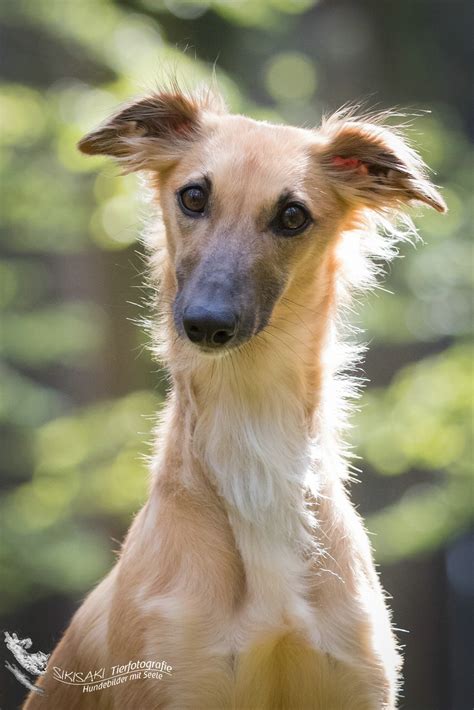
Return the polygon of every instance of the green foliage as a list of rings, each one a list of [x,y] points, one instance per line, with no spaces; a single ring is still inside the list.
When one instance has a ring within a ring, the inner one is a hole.
[[[2,309],[0,422],[9,434],[10,444],[3,457],[5,491],[0,506],[2,608],[11,609],[58,590],[75,596],[85,591],[108,569],[112,561],[110,529],[120,537],[146,494],[146,444],[161,397],[129,384],[108,400],[78,408],[61,383],[61,375],[88,370],[96,360],[116,357],[107,350],[114,308],[122,319],[123,293],[109,289],[101,297],[112,302],[107,312],[93,300],[94,290],[80,287],[91,276],[87,268],[76,274],[77,261],[84,257],[107,265],[103,270],[110,278],[121,255],[132,255],[140,229],[142,207],[136,202],[136,178],[118,178],[117,171],[104,159],[86,159],[75,150],[76,140],[123,100],[163,82],[175,71],[191,85],[211,76],[213,67],[179,51],[164,31],[170,17],[197,21],[210,6],[219,23],[238,27],[243,39],[249,31],[257,33],[267,51],[255,73],[265,100],[251,99],[241,80],[217,70],[218,81],[232,108],[256,116],[316,125],[324,73],[301,43],[287,39],[298,16],[316,5],[315,0],[215,0],[129,0],[82,0],[78,2],[20,0],[0,6],[3,22],[32,29],[45,36],[58,65],[74,56],[74,64],[54,79],[35,76],[36,67],[30,67],[32,81],[15,79],[0,86],[0,177],[3,201],[0,228],[6,256],[0,262],[0,305]],[[450,211],[446,218],[425,213],[419,225],[426,244],[402,249],[408,259],[394,263],[387,283],[396,296],[381,291],[364,304],[361,320],[375,346],[414,348],[418,362],[404,366],[385,388],[368,389],[355,424],[357,449],[378,475],[406,477],[414,471],[432,472],[432,482],[410,485],[398,503],[374,513],[369,520],[379,559],[388,562],[440,546],[464,529],[472,517],[472,444],[468,425],[472,412],[472,354],[466,341],[471,324],[469,290],[472,285],[472,151],[457,113],[443,104],[414,121],[413,138],[441,177]],[[67,261],[69,290],[56,285]],[[142,369],[151,370],[152,364],[143,358]],[[135,279],[130,269],[122,279]],[[420,356],[431,349],[437,355]]]
[[[419,361],[402,369],[386,389],[371,389],[365,394],[358,420],[358,443],[362,457],[381,475],[402,475],[411,470],[434,471],[434,482],[413,485],[399,502],[374,514],[369,520],[368,528],[377,534],[374,543],[380,561],[392,561],[437,547],[469,525],[473,518],[473,488],[472,465],[474,454],[472,435],[473,408],[474,348],[468,345],[455,345],[436,356]]]
[[[34,468],[30,479],[13,487],[0,502],[1,538],[0,563],[3,583],[2,606],[7,609],[30,598],[55,591],[85,591],[100,575],[104,574],[111,563],[110,541],[103,531],[109,526],[127,521],[131,513],[139,507],[145,497],[147,477],[143,458],[145,441],[149,439],[154,415],[161,402],[155,395],[138,391],[120,399],[88,407],[71,415],[54,419],[36,429],[33,436]]]

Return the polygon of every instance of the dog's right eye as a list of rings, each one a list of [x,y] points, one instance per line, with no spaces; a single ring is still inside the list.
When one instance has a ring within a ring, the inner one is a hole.
[[[273,230],[278,234],[288,237],[299,235],[309,226],[312,221],[311,215],[303,205],[297,202],[289,202],[280,211],[272,223]]]
[[[178,194],[178,203],[183,212],[189,216],[195,217],[203,214],[208,201],[208,194],[205,189],[198,185],[191,185],[181,190]]]

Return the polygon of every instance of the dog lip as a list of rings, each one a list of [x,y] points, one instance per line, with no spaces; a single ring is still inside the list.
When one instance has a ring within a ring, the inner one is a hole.
[[[211,346],[201,343],[194,343],[185,336],[182,338],[190,345],[193,350],[198,352],[203,355],[213,358],[217,358],[226,354],[233,350],[237,349],[241,342],[230,341],[224,345],[216,347]]]
[[[256,331],[252,331],[247,334],[236,332],[230,340],[224,344],[220,345],[211,345],[206,342],[193,342],[182,329],[177,329],[180,339],[192,348],[193,351],[213,357],[218,357],[220,356],[236,350],[243,345],[250,341],[256,333]]]

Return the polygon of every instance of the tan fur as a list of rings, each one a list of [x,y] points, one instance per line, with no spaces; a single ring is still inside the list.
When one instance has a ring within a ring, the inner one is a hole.
[[[390,256],[393,243],[376,236],[375,224],[413,198],[444,211],[444,202],[426,178],[419,158],[400,138],[376,123],[341,114],[325,122],[319,132],[272,125],[228,114],[208,96],[197,98],[175,93],[156,95],[129,106],[81,142],[83,152],[113,154],[126,170],[147,169],[152,193],[159,196],[165,230],[157,217],[147,235],[153,285],[160,284],[156,305],[162,319],[153,329],[156,354],[167,362],[173,384],[157,435],[150,498],[133,523],[115,568],[82,605],[50,660],[48,674],[39,682],[46,694],[30,694],[25,709],[103,708],[109,710],[376,710],[396,707],[400,662],[365,530],[344,489],[347,467],[340,438],[347,381],[339,377],[345,354],[338,335],[339,310],[351,284],[361,289],[373,283],[372,254]],[[176,267],[191,270],[206,251],[222,248],[223,239],[228,253],[250,261],[255,287],[265,291],[277,278],[286,285],[274,305],[269,324],[242,346],[218,356],[205,355],[176,333],[171,310],[177,288]],[[53,679],[53,666],[80,671],[137,660],[167,660],[174,673],[160,681],[134,681],[89,695]],[[283,190],[291,188],[309,204],[315,221],[304,237],[283,241],[265,228],[273,204]],[[180,186],[204,171],[212,176],[215,192],[211,218],[190,223],[177,212],[175,194]],[[357,159],[364,169],[346,170],[333,161],[335,156]]]
[[[235,708],[242,710],[253,708],[260,710],[319,710],[323,708],[327,710],[363,710],[368,707],[377,707],[377,692],[368,688],[362,673],[338,661],[328,654],[324,654],[312,648],[295,633],[289,632],[262,642],[242,655],[237,668],[235,698]]]

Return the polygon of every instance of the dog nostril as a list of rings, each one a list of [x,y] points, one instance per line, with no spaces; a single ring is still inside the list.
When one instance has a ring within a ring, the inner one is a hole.
[[[224,344],[230,340],[234,333],[233,329],[232,331],[221,329],[214,332],[211,338],[212,342],[219,345]]]
[[[205,337],[205,331],[198,325],[185,319],[183,325],[184,323],[184,328],[187,335],[192,342],[201,342]]]

